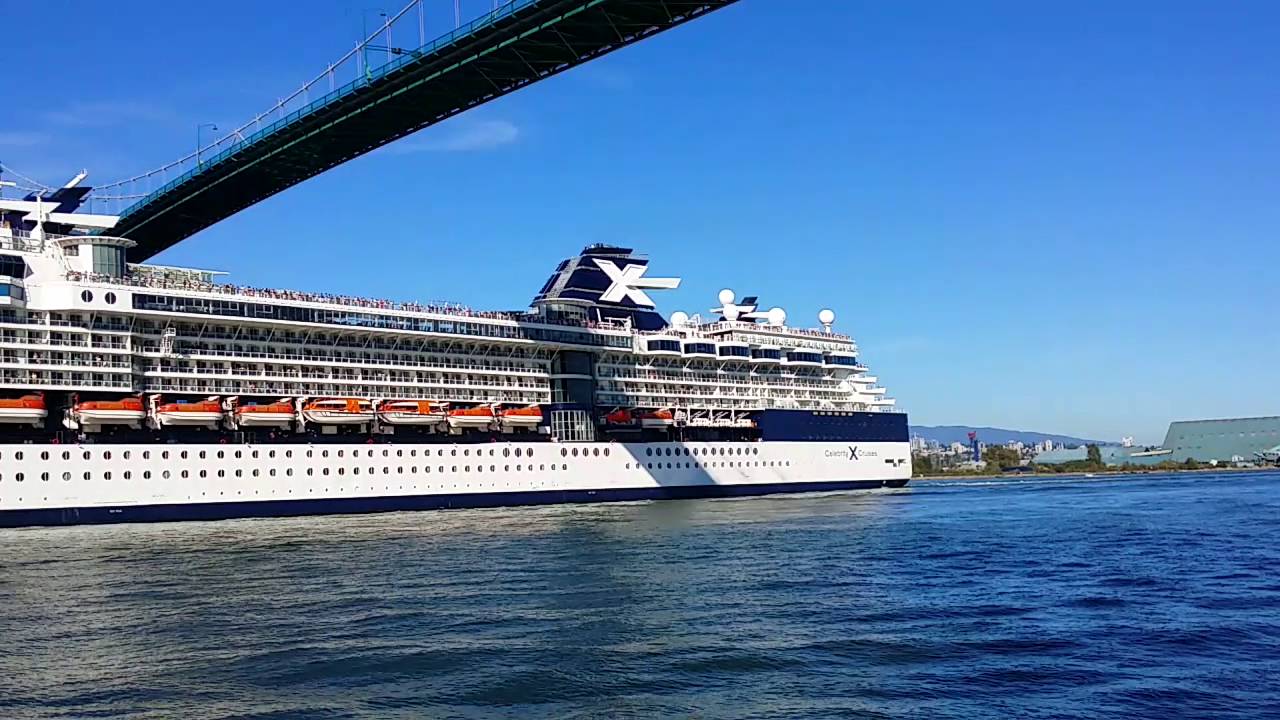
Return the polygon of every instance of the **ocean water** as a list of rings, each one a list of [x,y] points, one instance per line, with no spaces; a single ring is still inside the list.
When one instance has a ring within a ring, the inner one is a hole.
[[[0,531],[0,718],[124,717],[151,718],[995,718],[1254,718],[1280,716],[1280,472],[922,482],[903,490],[803,496],[184,524]]]

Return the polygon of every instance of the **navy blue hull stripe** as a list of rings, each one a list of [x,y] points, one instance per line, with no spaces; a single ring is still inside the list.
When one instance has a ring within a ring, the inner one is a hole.
[[[321,499],[86,507],[0,511],[0,527],[212,520],[239,518],[371,513],[399,511],[625,501],[656,499],[678,499],[732,497],[906,486],[906,479],[739,485],[699,485],[597,490],[541,491]]]

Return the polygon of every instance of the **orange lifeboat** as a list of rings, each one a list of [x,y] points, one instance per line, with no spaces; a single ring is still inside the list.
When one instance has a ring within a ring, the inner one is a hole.
[[[223,418],[223,411],[220,402],[212,398],[207,400],[191,402],[176,402],[156,404],[156,418],[162,426],[204,426],[214,429]]]
[[[604,423],[608,425],[633,425],[635,421],[631,412],[626,409],[619,409],[605,415]]]
[[[295,419],[294,407],[292,402],[288,400],[281,400],[273,403],[254,405],[244,405],[235,407],[234,414],[237,425],[244,427],[288,427]]]
[[[0,398],[0,423],[9,424],[29,424],[36,427],[43,423],[48,413],[43,395],[38,393],[26,395],[16,399]]]
[[[374,419],[375,413],[372,403],[368,400],[353,398],[329,398],[313,400],[304,405],[302,412],[303,417],[309,422],[328,425],[352,425],[369,423]]]
[[[451,428],[489,428],[495,419],[495,414],[492,407],[487,405],[470,408],[462,408],[448,411],[447,422]]]
[[[675,422],[673,413],[669,410],[662,409],[650,412],[642,412],[637,414],[636,417],[641,427],[648,428],[668,428],[673,426]]]
[[[534,428],[541,424],[543,416],[541,408],[535,404],[526,407],[501,410],[499,414],[500,424],[504,429],[525,428]]]
[[[104,425],[129,425],[137,429],[146,416],[142,398],[130,397],[115,401],[87,401],[75,403],[71,409],[71,418],[84,429],[91,430]]]
[[[378,418],[384,422],[395,425],[438,425],[446,421],[447,415],[442,406],[432,405],[429,401],[407,400],[386,400],[378,405]]]

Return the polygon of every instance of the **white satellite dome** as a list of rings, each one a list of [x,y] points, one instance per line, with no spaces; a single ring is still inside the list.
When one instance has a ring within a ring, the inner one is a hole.
[[[722,308],[722,313],[725,319],[729,321],[736,321],[739,317],[741,313],[741,308],[731,303]]]
[[[670,322],[673,326],[680,327],[686,325],[689,320],[689,316],[686,312],[680,311],[674,311],[670,317]]]
[[[835,314],[833,310],[829,309],[822,309],[818,314],[818,318],[821,324],[825,325],[829,325],[833,323],[835,319]]]
[[[721,304],[724,305],[733,303],[735,299],[735,292],[731,289],[725,288],[720,291],[718,295],[718,299]]]
[[[767,314],[767,321],[769,325],[781,326],[785,324],[786,318],[786,313],[784,309],[780,307],[772,307]]]

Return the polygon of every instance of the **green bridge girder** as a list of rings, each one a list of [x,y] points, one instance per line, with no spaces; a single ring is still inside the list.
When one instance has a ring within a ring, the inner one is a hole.
[[[134,239],[138,245],[129,252],[129,261],[142,262],[205,228],[294,185],[381,146],[508,93],[731,4],[738,0],[531,0],[506,15],[432,50],[409,53],[395,62],[372,71],[369,78],[320,101],[236,147],[212,157],[199,168],[129,207],[110,234]]]

